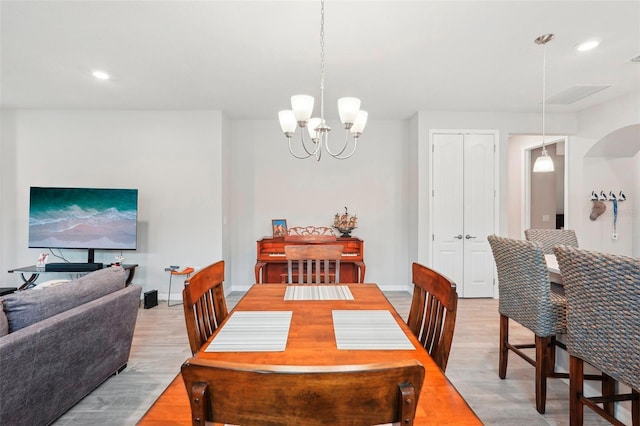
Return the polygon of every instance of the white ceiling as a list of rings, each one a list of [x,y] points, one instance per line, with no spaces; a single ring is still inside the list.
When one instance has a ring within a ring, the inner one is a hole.
[[[175,109],[221,109],[232,119],[276,119],[278,110],[288,108],[290,96],[299,92],[319,96],[320,56],[319,37],[320,1],[113,1],[1,0],[1,66],[0,97],[2,108]],[[629,61],[640,53],[640,1],[354,1],[326,0],[326,114],[335,119],[335,101],[342,96],[359,96],[371,119],[406,119],[419,110],[540,112],[541,108],[543,48],[533,41],[543,33],[555,33],[556,38],[547,45],[547,92],[548,98],[575,85],[612,85],[607,89],[569,105],[548,105],[548,111],[574,112],[640,89],[640,64]],[[594,51],[579,53],[574,46],[588,38],[598,38],[602,43]],[[95,81],[89,74],[94,67],[113,73],[113,81]]]

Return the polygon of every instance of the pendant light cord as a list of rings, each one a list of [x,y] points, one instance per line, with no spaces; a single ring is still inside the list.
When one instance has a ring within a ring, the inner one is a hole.
[[[542,96],[542,151],[546,153],[545,142],[545,133],[546,101],[546,42],[543,45],[543,73]]]
[[[320,60],[320,69],[321,73],[320,88],[320,112],[321,124],[324,124],[324,92],[325,70],[325,66],[324,39],[324,27],[325,19],[324,4],[324,0],[321,0],[321,10],[320,33],[320,45],[321,49]]]

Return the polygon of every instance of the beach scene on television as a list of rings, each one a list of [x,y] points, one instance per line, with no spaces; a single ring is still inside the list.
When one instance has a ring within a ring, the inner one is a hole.
[[[32,187],[30,193],[29,226],[29,248],[82,248],[105,249],[136,249],[137,201],[137,189],[60,188]]]

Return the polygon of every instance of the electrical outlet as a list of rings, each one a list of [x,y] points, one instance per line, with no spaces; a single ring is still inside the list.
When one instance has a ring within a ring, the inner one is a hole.
[[[550,215],[543,215],[542,217],[542,221],[545,222],[549,222],[550,220]]]
[[[616,240],[618,239],[618,235],[617,233],[613,233],[612,236],[612,240]]]

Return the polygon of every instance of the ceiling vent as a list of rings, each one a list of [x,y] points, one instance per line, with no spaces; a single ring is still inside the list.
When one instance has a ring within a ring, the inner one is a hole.
[[[629,62],[640,63],[640,55],[638,55],[636,56],[631,58]]]
[[[574,85],[555,95],[554,95],[547,99],[548,104],[566,105],[571,104],[586,97],[608,88],[612,85]]]

